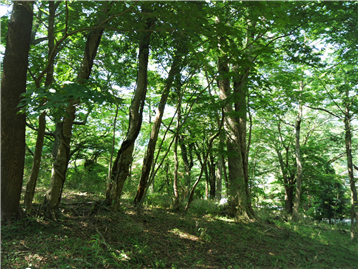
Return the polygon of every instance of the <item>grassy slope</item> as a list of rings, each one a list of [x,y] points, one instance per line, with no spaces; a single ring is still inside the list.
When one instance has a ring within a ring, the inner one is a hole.
[[[327,225],[301,224],[297,225],[281,222],[253,222],[247,223],[209,214],[203,215],[194,213],[207,211],[207,207],[198,204],[188,213],[174,213],[168,209],[154,208],[144,210],[143,214],[137,216],[129,204],[124,203],[125,208],[121,212],[111,213],[102,206],[94,207],[93,201],[99,197],[68,195],[63,200],[63,218],[57,221],[48,221],[38,218],[25,219],[10,227],[2,226],[2,253],[1,268],[169,268],[189,268],[193,267],[204,268],[358,268],[358,245],[349,241],[349,227],[345,228]]]

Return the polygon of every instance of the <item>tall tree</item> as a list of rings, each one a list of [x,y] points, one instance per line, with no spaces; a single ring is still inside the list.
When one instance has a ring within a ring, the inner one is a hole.
[[[300,98],[298,106],[298,112],[296,121],[295,126],[295,152],[296,160],[297,172],[296,189],[294,205],[292,217],[293,222],[294,221],[298,221],[299,219],[299,213],[301,194],[302,182],[303,174],[302,163],[301,152],[300,139],[300,135],[302,116],[302,102],[301,97],[304,86],[303,81],[301,81],[300,84]]]
[[[26,191],[24,201],[25,207],[28,212],[31,212],[32,208],[32,202],[39,173],[40,167],[45,134],[46,122],[46,113],[44,110],[39,117],[39,126],[37,134],[36,145],[33,160],[33,164],[31,172],[30,177],[26,185]],[[55,16],[56,10],[60,3],[60,2],[55,3],[53,0],[48,3],[49,7],[48,26],[48,57],[49,65],[46,76],[45,86],[49,86],[53,83],[54,67],[54,59],[51,55],[53,52],[55,44],[54,26]],[[40,88],[40,80],[36,79],[35,82],[37,88]],[[45,100],[41,101],[45,103]]]
[[[28,63],[28,55],[30,47],[32,22],[33,20],[32,2],[20,1],[13,2],[13,8],[10,21],[9,20],[5,54],[3,64],[3,69],[1,85],[1,183],[1,210],[2,220],[9,222],[18,212],[23,180],[24,163],[25,155],[25,128],[26,118],[25,114],[18,114],[19,109],[20,95],[26,91],[26,78]]]
[[[323,76],[317,78],[324,90],[323,92],[329,96],[325,108],[319,107],[314,107],[310,106],[312,109],[324,111],[344,122],[344,141],[348,175],[351,193],[351,239],[354,240],[358,231],[358,198],[356,184],[356,180],[354,177],[353,169],[352,142],[353,132],[351,122],[355,114],[358,114],[357,94],[354,94],[354,88],[357,84],[356,76],[355,75],[357,71],[356,65],[350,65],[349,62],[345,62],[345,67],[342,66],[342,63],[334,64],[338,66],[326,74],[324,72],[325,80]],[[329,83],[331,85],[325,85]]]
[[[108,185],[106,195],[106,202],[113,205],[114,210],[118,209],[120,205],[120,201],[124,184],[129,174],[129,169],[132,162],[132,157],[135,141],[140,131],[142,123],[144,105],[147,91],[147,76],[149,52],[149,47],[152,30],[155,20],[152,16],[144,17],[144,31],[140,32],[139,43],[138,65],[137,84],[129,111],[129,125],[125,140],[123,141],[113,165],[111,179]],[[142,7],[142,13],[145,14],[150,13],[151,9],[148,5],[144,4]]]
[[[276,151],[279,162],[282,175],[285,192],[285,210],[288,214],[292,214],[293,209],[294,193],[294,189],[296,182],[296,174],[291,166],[290,161],[290,156],[289,152],[291,147],[291,143],[285,144],[281,130],[281,122],[278,122],[278,131],[280,143],[275,143],[277,141],[274,141],[275,144],[274,146]],[[282,155],[280,148],[281,144],[285,151],[285,156]]]
[[[147,187],[147,184],[154,157],[155,148],[164,112],[164,110],[174,78],[180,72],[180,68],[183,56],[185,50],[181,44],[182,41],[178,40],[179,47],[176,52],[173,58],[173,63],[168,75],[159,104],[157,111],[156,116],[154,120],[150,137],[144,159],[143,160],[142,171],[140,180],[136,196],[134,200],[134,204],[137,205],[141,200],[143,196],[145,188]]]
[[[70,154],[70,146],[72,134],[72,129],[76,114],[76,106],[80,100],[72,98],[66,108],[66,114],[61,125],[61,131],[60,142],[55,160],[53,164],[50,186],[46,193],[43,205],[48,215],[55,213],[60,202],[65,181]],[[104,30],[103,26],[91,31],[87,37],[84,54],[77,77],[77,84],[83,84],[89,79],[96,54]],[[102,14],[107,14],[109,10],[108,3],[104,3],[103,7]]]

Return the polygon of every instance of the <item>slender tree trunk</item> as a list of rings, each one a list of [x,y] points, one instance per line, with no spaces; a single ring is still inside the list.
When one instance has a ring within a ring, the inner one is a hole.
[[[204,162],[206,153],[204,151],[203,154],[202,152],[203,156],[202,158],[201,153],[199,150],[199,147],[197,143],[195,143],[195,152],[197,156],[199,162],[205,176],[205,200],[207,200],[209,196],[209,175],[207,167],[207,162]]]
[[[71,138],[72,136],[72,129],[76,111],[76,105],[78,104],[78,100],[71,100],[66,110],[66,114],[61,125],[61,131],[60,142],[56,158],[53,164],[50,185],[45,195],[44,202],[44,207],[46,216],[56,218],[55,211],[57,211],[61,198],[64,185],[69,159]],[[90,32],[87,38],[84,56],[79,71],[77,79],[78,83],[84,83],[90,76],[93,64],[100,42],[104,29],[100,28]],[[103,12],[105,15],[109,11],[107,2],[105,3]]]
[[[185,186],[184,187],[184,195],[183,199],[186,199],[190,192],[191,178],[191,170],[193,166],[193,159],[192,152],[194,144],[192,143],[188,145],[188,149],[185,143],[184,136],[180,134],[179,138],[179,142],[181,150],[181,155],[184,165],[185,172],[184,177]]]
[[[174,198],[173,209],[175,210],[179,210],[179,194],[178,179],[179,165],[177,149],[178,147],[178,134],[176,134],[176,136],[174,146],[174,177],[173,184]],[[179,126],[176,127],[179,128]],[[179,123],[179,120],[178,121]]]
[[[174,78],[180,71],[180,66],[182,58],[183,49],[179,49],[174,57],[172,66],[169,73],[161,98],[153,124],[152,129],[145,156],[143,160],[142,171],[140,181],[134,203],[136,206],[140,202],[143,196],[145,189],[146,188],[154,157],[155,150],[156,144],[158,137],[159,132],[165,107]]]
[[[226,160],[227,158],[224,157],[224,155],[221,156],[222,162],[222,166],[223,176],[225,184],[226,192],[226,197],[228,197],[229,183],[228,175],[227,171]]]
[[[27,212],[31,212],[32,208],[32,201],[34,196],[41,163],[42,153],[43,146],[45,133],[46,123],[46,112],[43,112],[39,117],[39,126],[37,134],[35,154],[34,153],[33,164],[31,174],[26,186],[26,191],[24,200],[25,206]],[[54,60],[53,56],[52,61],[50,56],[54,47],[54,22],[55,14],[57,6],[55,3],[50,1],[49,3],[48,34],[48,61],[51,61],[47,72],[45,84],[47,86],[51,86],[53,79],[54,66],[53,68]],[[40,81],[36,81],[37,87],[40,88]]]
[[[178,155],[177,151],[179,142],[179,133],[181,125],[181,107],[182,97],[180,89],[181,89],[180,84],[180,80],[178,83],[177,94],[178,98],[177,111],[177,124],[176,128],[177,128],[175,135],[174,150],[174,160],[175,164],[174,169],[174,177],[173,184],[174,198],[173,209],[175,210],[179,210],[180,204],[179,205],[180,200],[179,193],[178,180],[179,164]]]
[[[115,138],[116,126],[118,114],[119,109],[119,105],[117,103],[116,106],[116,111],[113,125],[113,129],[112,142],[111,153],[109,165],[108,174],[108,182],[107,186],[109,185],[110,181],[112,165],[114,152],[115,144]]]
[[[293,193],[295,185],[294,178],[295,178],[295,174],[290,174],[289,169],[288,157],[288,153],[289,147],[284,146],[286,150],[286,162],[283,161],[283,158],[281,153],[279,149],[277,148],[276,147],[276,152],[278,157],[282,175],[283,179],[283,183],[285,191],[285,209],[286,213],[291,215],[293,211],[293,197],[294,199]]]
[[[301,189],[303,174],[301,158],[300,149],[300,132],[302,116],[302,105],[301,100],[299,100],[299,104],[298,113],[295,126],[295,150],[297,169],[296,191],[295,195],[295,199],[292,216],[292,220],[297,222],[299,219],[299,213],[301,194]],[[300,84],[300,89],[301,93],[302,93],[304,86],[302,80]]]
[[[126,138],[123,142],[115,160],[112,171],[111,180],[106,193],[106,201],[108,204],[112,204],[114,210],[118,210],[120,206],[120,201],[123,189],[123,187],[129,173],[129,168],[132,162],[134,145],[136,139],[141,129],[144,105],[147,89],[147,75],[149,52],[149,48],[151,32],[142,32],[139,43],[137,86],[129,111],[129,125]],[[154,23],[154,19],[150,18],[146,22],[145,29],[149,31]],[[143,11],[147,12],[147,8],[143,8]]]
[[[11,223],[13,217],[18,215],[23,179],[23,175],[25,154],[25,130],[26,118],[25,114],[17,114],[19,110],[18,105],[21,99],[21,94],[26,92],[26,79],[28,63],[28,55],[30,47],[33,14],[32,10],[33,2],[19,1],[15,1],[8,27],[5,55],[3,62],[3,68],[1,86],[1,212],[2,220]]]
[[[205,200],[208,200],[209,198],[209,175],[207,167],[207,163],[206,163],[204,164],[203,164],[205,176]]]
[[[206,153],[203,157],[203,161],[201,163],[201,169],[200,174],[198,178],[194,184],[190,193],[189,197],[185,210],[186,211],[188,210],[190,205],[192,201],[194,196],[194,192],[196,187],[200,181],[202,177],[208,158],[210,152],[214,141],[220,134],[224,124],[224,110],[222,110],[222,116],[220,126],[219,124],[218,132],[209,139],[208,148]],[[197,151],[197,155],[201,155],[198,153]]]
[[[32,208],[32,203],[35,192],[35,189],[39,173],[41,161],[42,151],[44,140],[45,131],[46,125],[46,114],[44,111],[39,117],[39,125],[37,135],[36,146],[33,159],[33,163],[31,172],[30,177],[27,183],[26,187],[26,191],[24,199],[24,204],[27,212],[31,214]]]
[[[345,125],[345,141],[347,161],[348,174],[350,183],[351,195],[351,240],[354,240],[356,238],[358,230],[358,207],[357,190],[355,184],[353,169],[352,144],[352,135],[350,119],[351,120],[348,104],[346,104],[344,121]],[[347,92],[346,95],[348,99],[348,92]],[[356,221],[356,223],[353,222]]]
[[[223,155],[221,154],[219,154],[218,159],[216,173],[216,179],[217,177],[216,186],[216,195],[215,197],[217,201],[221,201],[222,195],[223,170],[225,169],[223,161]],[[220,138],[219,147],[219,152],[222,152],[223,150],[223,139],[221,134]]]
[[[209,154],[209,159],[210,161],[208,165],[209,169],[209,174],[210,192],[210,197],[208,197],[212,200],[214,200],[216,195],[216,175],[215,171],[216,165],[214,157],[212,153]]]

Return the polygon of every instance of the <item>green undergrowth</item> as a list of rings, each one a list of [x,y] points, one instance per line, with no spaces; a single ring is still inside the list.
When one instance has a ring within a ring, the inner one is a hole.
[[[102,197],[80,193],[65,193],[61,207],[62,217],[56,221],[45,220],[41,217],[27,217],[9,226],[2,226],[2,253],[1,268],[207,268],[358,268],[358,244],[350,241],[349,226],[340,226],[316,224],[307,221],[296,224],[282,220],[275,220],[266,214],[260,221],[247,221],[230,219],[220,213],[220,208],[209,202],[196,201],[188,213],[174,212],[170,209],[152,205],[145,208],[141,215],[137,215],[129,200],[123,202],[122,211],[112,212],[101,203]]]

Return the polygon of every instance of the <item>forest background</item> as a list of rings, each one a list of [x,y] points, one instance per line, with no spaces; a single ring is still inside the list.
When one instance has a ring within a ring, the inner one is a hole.
[[[227,217],[261,221],[258,212],[263,209],[273,210],[285,219],[296,222],[305,218],[335,222],[340,219],[350,219],[350,239],[356,238],[358,219],[358,203],[356,186],[358,167],[357,131],[358,95],[357,66],[358,32],[358,2],[188,2],[86,1],[22,2],[13,3],[13,11],[2,16],[1,34],[2,66],[2,146],[1,195],[2,221],[10,224],[22,215],[34,215],[56,220],[61,218],[61,199],[73,189],[87,197],[94,193],[100,197],[91,212],[103,207],[114,213],[123,207],[123,200],[130,200],[139,215],[144,206],[164,206],[178,212],[189,211],[192,201],[209,200]]]

